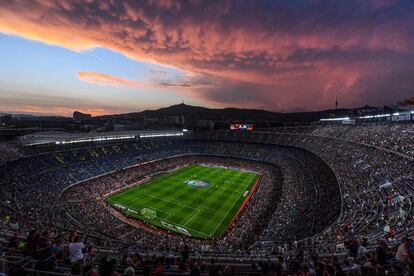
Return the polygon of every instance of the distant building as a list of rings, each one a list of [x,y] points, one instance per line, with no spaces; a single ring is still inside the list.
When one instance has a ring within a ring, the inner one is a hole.
[[[92,117],[92,115],[90,114],[80,113],[82,112],[75,111],[73,114],[73,121],[76,122],[84,122],[89,121]]]

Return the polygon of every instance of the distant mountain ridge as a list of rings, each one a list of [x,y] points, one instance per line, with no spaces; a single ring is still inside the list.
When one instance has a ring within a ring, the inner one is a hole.
[[[354,110],[352,109],[345,109],[329,110],[310,112],[300,112],[286,113],[266,111],[267,110],[253,109],[229,108],[218,109],[187,105],[185,104],[179,104],[155,110],[145,110],[141,112],[137,112],[121,114],[99,116],[94,118],[107,120],[112,118],[121,119],[132,119],[140,117],[158,118],[168,116],[184,116],[188,120],[208,119],[215,120],[238,121],[279,121],[283,120],[294,121],[302,121],[307,122],[319,120],[321,118],[329,116],[334,112],[337,116],[342,115],[347,115]]]
[[[228,108],[222,108],[222,109],[188,105],[183,103],[153,110],[146,110],[139,112],[135,112],[120,114],[105,115],[93,117],[92,120],[101,121],[105,121],[113,119],[124,120],[137,120],[142,117],[153,118],[161,118],[171,116],[184,116],[186,121],[195,121],[201,119],[220,121],[262,121],[285,122],[312,122],[320,119],[334,116],[339,117],[356,115],[361,110],[368,108],[375,112],[375,110],[379,111],[383,108],[371,107],[352,108],[332,109],[319,111],[299,112],[275,112],[258,109]],[[72,118],[70,117],[33,115],[21,114],[13,114],[14,117],[18,117],[31,119],[56,120],[67,120]],[[0,116],[12,113],[2,112]]]

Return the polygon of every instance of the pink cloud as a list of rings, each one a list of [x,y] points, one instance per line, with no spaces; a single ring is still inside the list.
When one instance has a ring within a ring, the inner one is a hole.
[[[97,85],[107,86],[126,87],[137,89],[148,88],[154,88],[164,90],[174,90],[183,92],[187,89],[192,89],[211,88],[216,86],[213,79],[201,75],[193,74],[185,74],[182,76],[172,78],[164,71],[160,71],[152,72],[154,78],[146,82],[143,82],[103,73],[87,71],[80,71],[76,74],[80,81]]]
[[[79,80],[89,83],[100,85],[109,86],[124,86],[134,88],[143,88],[143,84],[135,80],[131,80],[119,77],[101,73],[93,72],[88,72],[82,71],[77,74]]]

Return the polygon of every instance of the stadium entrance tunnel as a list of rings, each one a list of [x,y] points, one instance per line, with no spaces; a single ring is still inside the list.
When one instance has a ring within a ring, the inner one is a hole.
[[[202,180],[190,180],[186,181],[186,184],[191,187],[198,188],[206,188],[210,186],[210,183],[206,181]]]

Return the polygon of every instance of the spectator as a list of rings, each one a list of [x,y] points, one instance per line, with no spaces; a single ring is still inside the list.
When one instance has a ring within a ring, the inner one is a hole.
[[[407,265],[411,265],[411,261],[409,253],[409,249],[411,242],[411,240],[407,237],[405,237],[402,242],[398,247],[395,257],[398,261],[403,263]]]
[[[84,244],[80,240],[79,236],[76,235],[71,243],[69,243],[69,254],[70,262],[73,263],[78,263],[82,262],[84,256],[83,255],[83,251],[85,248]]]

